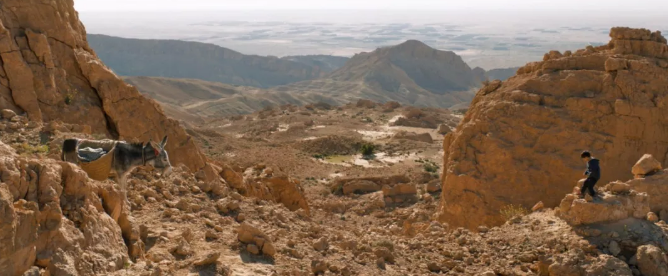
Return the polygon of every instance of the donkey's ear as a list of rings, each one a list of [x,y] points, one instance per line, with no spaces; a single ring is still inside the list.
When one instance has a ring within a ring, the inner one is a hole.
[[[143,145],[145,147],[147,147],[148,145],[152,145],[153,144],[151,139],[148,139],[150,140]]]
[[[160,145],[162,149],[163,148],[166,146],[168,140],[168,136],[165,136],[162,141]]]

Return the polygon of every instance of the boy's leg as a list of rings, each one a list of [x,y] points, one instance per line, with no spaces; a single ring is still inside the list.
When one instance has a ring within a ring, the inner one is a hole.
[[[582,186],[582,188],[588,192],[590,196],[595,197],[596,195],[596,191],[594,190],[594,186],[598,180],[599,179],[589,177],[585,182]],[[584,196],[585,191],[583,191],[582,195]]]
[[[589,178],[588,181],[590,181],[591,184],[589,185],[590,193],[591,196],[594,197],[596,196],[596,192],[594,188],[598,180],[598,179],[593,178]]]
[[[588,179],[586,179],[583,183],[581,188],[580,189],[580,197],[583,198],[584,198],[586,191],[588,187]]]

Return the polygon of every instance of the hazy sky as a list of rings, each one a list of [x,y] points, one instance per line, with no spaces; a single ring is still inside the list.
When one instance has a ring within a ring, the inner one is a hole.
[[[623,0],[499,0],[191,0],[187,1],[181,0],[74,0],[78,11],[128,11],[191,10],[205,10],[218,9],[222,10],[249,9],[427,9],[502,9],[506,10],[531,9],[549,10],[554,9],[569,9],[573,10],[592,9],[617,10],[619,11],[660,10],[668,11],[668,0],[637,0],[633,1]]]

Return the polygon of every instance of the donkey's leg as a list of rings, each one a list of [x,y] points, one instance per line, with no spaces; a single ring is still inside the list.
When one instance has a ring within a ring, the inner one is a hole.
[[[117,178],[118,182],[121,187],[120,199],[120,203],[118,208],[114,208],[111,215],[112,218],[117,221],[121,214],[124,207],[125,203],[127,200],[126,191],[125,186],[126,188],[126,177],[123,175],[118,175]]]
[[[130,207],[131,206],[127,195],[128,194],[128,190],[127,179],[129,177],[129,173],[125,173],[127,174],[123,174],[122,177],[119,178],[123,180],[121,182],[122,196],[123,203],[122,205],[124,209],[126,205],[128,207]],[[129,216],[129,214],[131,210],[129,208],[127,211]]]

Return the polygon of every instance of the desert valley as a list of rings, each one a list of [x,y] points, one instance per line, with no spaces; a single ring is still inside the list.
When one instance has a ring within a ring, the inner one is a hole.
[[[497,25],[431,24],[426,16],[402,25],[381,20],[374,24],[314,23],[294,21],[258,22],[203,18],[192,22],[175,15],[173,26],[157,33],[150,17],[111,24],[104,21],[116,13],[77,12],[87,1],[0,0],[0,276],[123,275],[413,275],[668,276],[668,85],[668,43],[655,23],[647,29],[590,24],[587,28],[544,26],[549,21],[492,35]],[[595,196],[580,193],[587,164],[580,157],[586,149],[601,161]],[[83,142],[104,140],[113,144],[112,148],[80,148]],[[84,159],[93,151],[102,152],[95,160]],[[72,150],[78,161],[67,160]]]

